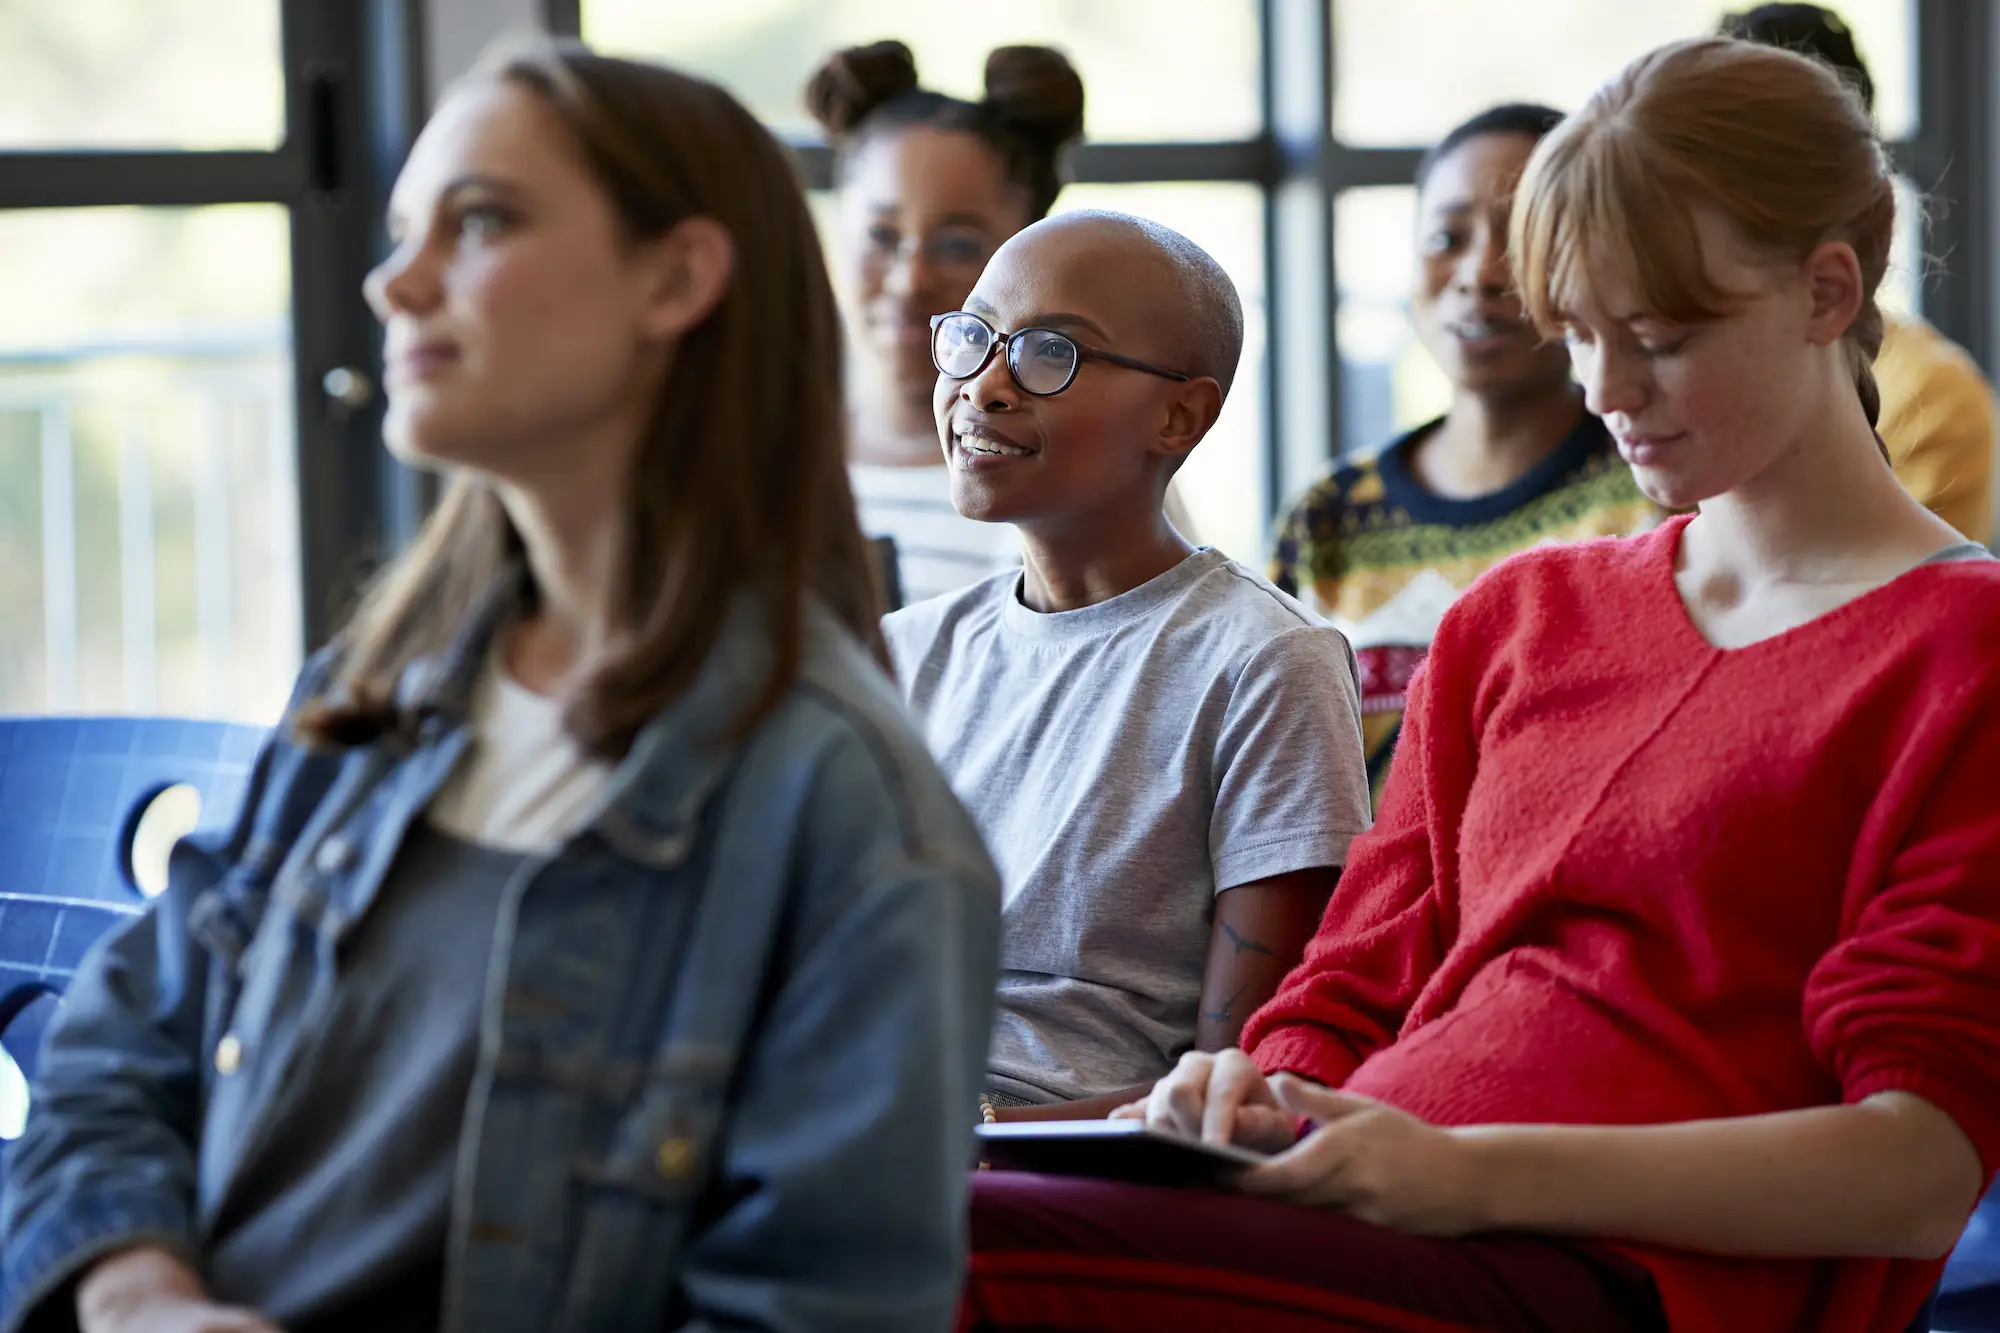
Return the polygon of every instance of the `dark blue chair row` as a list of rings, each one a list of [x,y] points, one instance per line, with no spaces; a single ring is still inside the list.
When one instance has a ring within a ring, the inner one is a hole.
[[[2000,1333],[2000,1187],[1983,1199],[1965,1231],[1940,1284],[1932,1324],[1935,1329],[1952,1333]]]

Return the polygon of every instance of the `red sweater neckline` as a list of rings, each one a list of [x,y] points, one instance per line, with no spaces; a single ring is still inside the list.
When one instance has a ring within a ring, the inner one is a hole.
[[[1775,651],[1840,627],[1856,616],[1870,613],[1879,601],[1907,589],[1906,580],[1921,576],[1928,565],[1923,561],[1871,589],[1797,625],[1737,647],[1723,647],[1710,642],[1697,625],[1678,589],[1676,578],[1678,555],[1685,531],[1697,515],[1683,514],[1670,517],[1649,535],[1638,539],[1653,544],[1647,555],[1653,571],[1647,585],[1666,602],[1663,611],[1673,627],[1672,633],[1693,653],[1738,659],[1764,650]]]

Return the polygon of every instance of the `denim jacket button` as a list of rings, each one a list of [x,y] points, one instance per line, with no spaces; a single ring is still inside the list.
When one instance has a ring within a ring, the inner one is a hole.
[[[345,838],[336,835],[328,838],[319,845],[314,858],[314,867],[320,874],[330,876],[339,874],[349,869],[355,861],[355,851],[352,843]]]
[[[687,1174],[692,1165],[694,1156],[694,1145],[688,1137],[676,1136],[664,1140],[658,1148],[655,1159],[657,1167],[662,1176],[671,1179],[677,1179]]]
[[[214,1056],[214,1067],[217,1073],[225,1077],[233,1075],[240,1068],[243,1052],[241,1039],[232,1032],[223,1036],[218,1043]]]

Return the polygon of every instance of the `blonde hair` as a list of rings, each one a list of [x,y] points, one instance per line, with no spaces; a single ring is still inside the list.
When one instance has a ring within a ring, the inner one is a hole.
[[[1894,233],[1895,201],[1888,159],[1857,94],[1824,64],[1793,52],[1729,38],[1704,38],[1666,45],[1632,62],[1536,147],[1516,193],[1509,244],[1524,302],[1538,328],[1553,336],[1566,301],[1606,274],[1632,289],[1649,312],[1679,323],[1729,314],[1747,295],[1718,284],[1707,269],[1696,222],[1704,208],[1727,220],[1750,245],[1791,263],[1827,240],[1849,243],[1859,260],[1864,298],[1843,344],[1869,424],[1877,421],[1881,402],[1871,367],[1885,328],[1876,299]]]

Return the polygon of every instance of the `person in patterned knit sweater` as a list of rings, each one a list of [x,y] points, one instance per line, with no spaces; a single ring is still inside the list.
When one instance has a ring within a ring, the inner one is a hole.
[[[1418,171],[1417,283],[1410,300],[1418,337],[1455,387],[1448,413],[1405,434],[1371,456],[1344,464],[1305,493],[1281,526],[1270,579],[1342,629],[1357,652],[1370,783],[1377,801],[1399,733],[1406,691],[1447,607],[1481,574],[1504,557],[1543,543],[1638,532],[1656,524],[1661,512],[1639,491],[1602,423],[1586,409],[1561,341],[1544,338],[1528,323],[1507,271],[1506,235],[1515,184],[1535,144],[1561,120],[1561,113],[1541,105],[1509,104],[1482,112],[1452,130],[1426,155]]]
[[[1510,249],[1535,325],[1570,342],[1579,379],[1647,495],[1678,514],[1646,534],[1525,551],[1486,574],[1446,613],[1411,697],[1377,825],[1356,841],[1306,958],[1243,1030],[1240,1050],[1189,1054],[1145,1099],[1113,1115],[1271,1154],[1213,1192],[996,1170],[975,1179],[963,1332],[1198,1328],[1454,1333],[1905,1333],[2000,1159],[2000,565],[1905,492],[1875,436],[1879,290],[1896,222],[1890,164],[1859,102],[1824,65],[1785,50],[1705,38],[1643,55],[1537,147],[1523,176]]]

